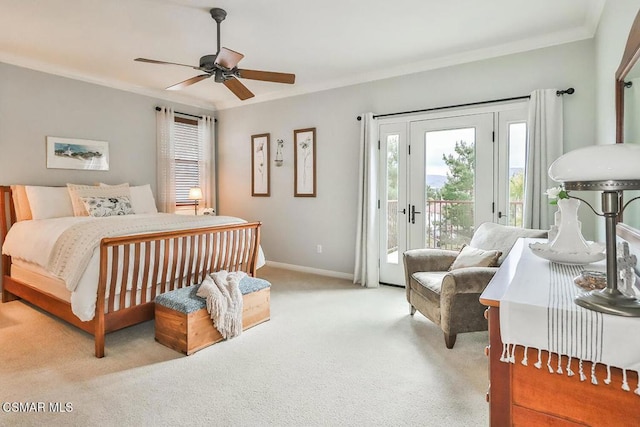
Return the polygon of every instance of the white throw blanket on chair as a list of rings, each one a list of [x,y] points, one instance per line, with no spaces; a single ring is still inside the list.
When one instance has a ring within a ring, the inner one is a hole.
[[[218,330],[224,339],[232,338],[241,334],[242,328],[243,299],[239,286],[240,280],[247,275],[243,272],[234,272],[230,273],[223,270],[206,276],[197,292],[197,296],[201,297],[206,299],[207,310],[210,315],[214,325]]]

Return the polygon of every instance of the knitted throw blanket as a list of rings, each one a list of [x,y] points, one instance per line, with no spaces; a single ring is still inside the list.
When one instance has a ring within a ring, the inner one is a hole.
[[[206,299],[206,306],[214,325],[224,339],[234,338],[242,333],[242,327],[243,300],[239,285],[240,281],[247,274],[243,272],[234,272],[230,273],[223,270],[209,275],[204,279],[197,292],[197,296]]]
[[[196,216],[165,214],[154,214],[152,215],[128,215],[103,218],[98,218],[94,221],[87,221],[73,225],[62,233],[55,244],[48,263],[47,270],[65,281],[68,290],[74,291],[88,264],[94,251],[99,245],[102,238],[107,237],[130,235],[151,232],[201,228],[218,225],[245,222],[240,219],[232,217],[214,216]]]

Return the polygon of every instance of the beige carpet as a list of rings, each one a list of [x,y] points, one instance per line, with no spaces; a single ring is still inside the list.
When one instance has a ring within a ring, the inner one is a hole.
[[[487,342],[487,333],[460,334],[453,350],[446,350],[440,329],[418,314],[409,316],[403,288],[363,289],[347,281],[265,267],[259,274],[272,282],[271,320],[246,331],[240,337],[214,345],[187,357],[155,342],[153,321],[107,335],[105,359],[93,358],[93,341],[91,336],[21,302],[0,303],[0,425],[35,425],[122,426],[126,425],[325,426],[488,426],[488,405],[485,400],[487,385],[487,361],[482,350]],[[6,413],[7,402],[45,402],[47,411],[38,413]],[[71,403],[72,412],[49,413],[49,402]]]

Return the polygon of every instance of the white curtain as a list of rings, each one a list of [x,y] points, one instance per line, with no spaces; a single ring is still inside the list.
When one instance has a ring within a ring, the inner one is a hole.
[[[548,229],[552,222],[554,207],[549,205],[549,201],[545,193],[548,188],[559,185],[551,180],[548,175],[548,171],[550,164],[563,154],[563,105],[562,96],[558,96],[556,89],[534,90],[530,96],[528,118],[528,135],[525,173],[524,210],[523,216],[524,228]]]
[[[213,172],[215,163],[214,143],[215,139],[215,129],[214,120],[208,116],[203,116],[198,122],[199,156],[199,166],[200,186],[203,196],[201,203],[201,207],[215,207],[215,196],[214,192],[215,186],[215,177]]]
[[[175,161],[174,138],[174,112],[172,108],[161,107],[160,111],[156,111],[157,127],[157,189],[158,207],[160,212],[170,213],[174,213],[176,204],[175,199]]]
[[[362,114],[360,138],[359,181],[359,189],[356,246],[354,279],[354,283],[358,283],[366,287],[379,287],[378,244],[377,210],[378,156],[375,120],[372,113]]]

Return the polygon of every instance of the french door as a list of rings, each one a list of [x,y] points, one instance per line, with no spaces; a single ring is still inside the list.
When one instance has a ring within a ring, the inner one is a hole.
[[[404,285],[404,270],[402,254],[405,250],[426,247],[449,249],[459,249],[463,244],[468,243],[477,225],[495,219],[494,174],[494,126],[495,116],[493,112],[452,117],[379,124],[380,154],[379,212],[380,216],[380,282],[399,285]]]

